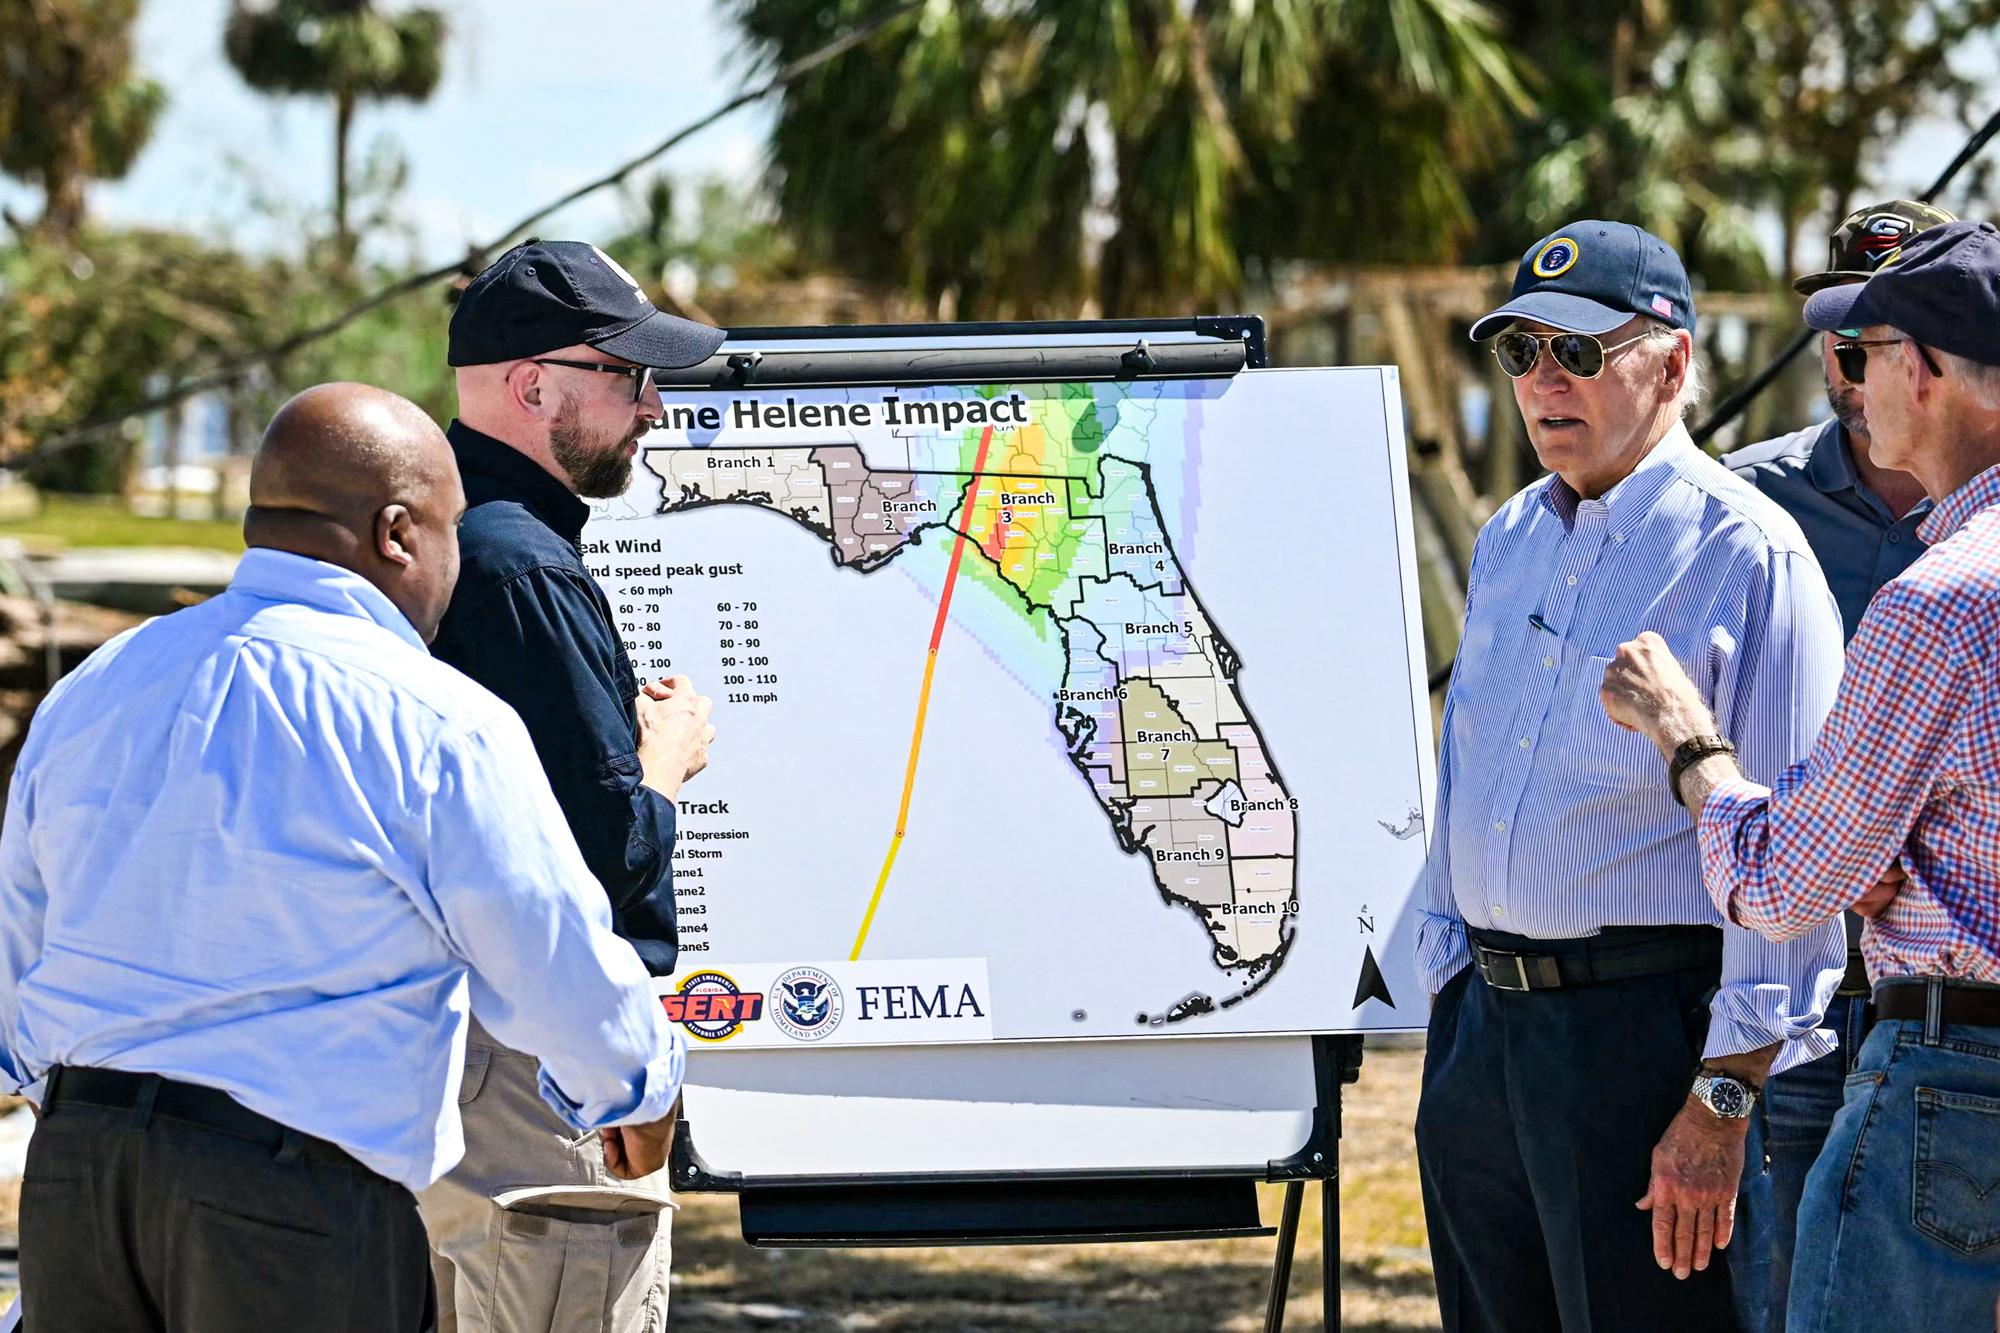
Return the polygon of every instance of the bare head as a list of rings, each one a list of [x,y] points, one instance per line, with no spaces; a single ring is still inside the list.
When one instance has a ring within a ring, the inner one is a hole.
[[[281,407],[268,426],[253,464],[244,530],[247,544],[311,557],[349,569],[375,585],[400,610],[427,643],[433,638],[458,576],[457,524],[467,505],[454,458],[443,433],[418,406],[394,394],[359,383],[330,383],[305,390]]]
[[[629,485],[640,439],[662,418],[661,396],[649,378],[584,368],[589,365],[639,372],[635,364],[584,343],[527,358],[455,368],[460,419],[467,425],[528,455],[577,495],[594,498],[620,496]]]

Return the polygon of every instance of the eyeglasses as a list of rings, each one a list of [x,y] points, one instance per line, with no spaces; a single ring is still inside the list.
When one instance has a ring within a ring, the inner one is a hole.
[[[1647,338],[1650,333],[1642,333],[1610,347],[1605,347],[1596,336],[1576,333],[1536,334],[1520,331],[1509,331],[1494,338],[1492,349],[1504,372],[1516,380],[1528,375],[1536,365],[1545,343],[1559,368],[1575,378],[1594,379],[1600,375],[1610,354]]]
[[[1857,385],[1864,382],[1867,364],[1868,348],[1907,343],[1914,346],[1933,376],[1942,378],[1941,369],[1924,346],[1913,339],[1902,338],[1865,340],[1856,338],[1835,341],[1831,347],[1836,363],[1843,377],[1849,382]]]
[[[555,358],[531,358],[535,365],[555,365],[602,373],[616,374],[633,379],[632,402],[636,404],[642,401],[648,389],[653,387],[654,369],[649,366],[628,366]]]

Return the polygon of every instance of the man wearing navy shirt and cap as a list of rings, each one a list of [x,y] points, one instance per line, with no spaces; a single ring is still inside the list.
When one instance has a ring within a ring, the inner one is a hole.
[[[1662,240],[1624,222],[1576,221],[1536,243],[1522,257],[1510,300],[1472,328],[1492,343],[1547,476],[1508,501],[1479,533],[1468,580],[1466,625],[1445,709],[1432,843],[1418,895],[1417,966],[1434,998],[1415,1138],[1444,1327],[1449,1330],[1730,1329],[1736,1321],[1727,1252],[1751,1109],[1765,1075],[1831,1049],[1819,1015],[1839,976],[1844,944],[1834,921],[1781,945],[1726,923],[1702,889],[1698,844],[1648,745],[1605,718],[1598,691],[1620,642],[1655,627],[1693,670],[1725,736],[1754,772],[1771,776],[1805,753],[1833,697],[1841,656],[1838,613],[1796,523],[1694,445],[1680,419],[1694,397],[1692,293],[1680,259]]]
[[[1722,458],[1724,464],[1783,507],[1800,525],[1840,607],[1845,635],[1850,643],[1870,601],[1881,587],[1916,561],[1925,548],[1919,529],[1932,508],[1917,477],[1872,462],[1863,384],[1848,379],[1835,358],[1836,334],[1821,339],[1822,369],[1832,416],[1802,430],[1735,450]],[[1801,1064],[1769,1082],[1764,1101],[1764,1148],[1768,1163],[1768,1189],[1745,1191],[1761,1205],[1739,1221],[1738,1247],[1750,1272],[1765,1269],[1764,1296],[1751,1329],[1783,1333],[1798,1210],[1807,1174],[1826,1139],[1866,1028],[1868,982],[1859,947],[1860,917],[1847,915],[1848,971],[1825,1016],[1841,1047],[1828,1056]],[[1919,231],[1956,220],[1950,213],[1919,201],[1892,200],[1856,209],[1831,233],[1826,269],[1799,277],[1793,286],[1802,295],[1863,281],[1901,254],[1901,247]],[[1738,1293],[1751,1297],[1745,1309],[1756,1310],[1756,1293]],[[1765,1164],[1755,1161],[1747,1166],[1754,1176]]]
[[[458,534],[463,567],[432,652],[499,695],[520,714],[585,861],[609,897],[614,927],[656,977],[673,972],[677,953],[672,857],[678,790],[706,764],[710,704],[684,677],[638,682],[605,596],[583,563],[579,542],[591,498],[620,496],[630,480],[639,442],[663,410],[652,371],[701,363],[721,346],[722,331],[658,312],[626,271],[595,245],[531,240],[510,250],[468,285],[451,319],[448,356],[456,372],[459,414],[448,430],[469,505]],[[580,1139],[535,1097],[536,1062],[474,1026],[461,1098],[467,1153],[458,1169],[420,1196],[439,1288],[442,1333],[636,1333],[665,1323],[671,1206],[665,1172],[633,1181],[621,1180],[595,1140]]]

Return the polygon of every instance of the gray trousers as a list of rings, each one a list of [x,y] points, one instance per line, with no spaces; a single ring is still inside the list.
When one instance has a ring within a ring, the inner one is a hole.
[[[417,1333],[432,1327],[433,1304],[421,1222],[411,1192],[318,1140],[274,1147],[160,1115],[72,1103],[58,1105],[38,1123],[29,1147],[19,1212],[23,1329],[33,1333]]]
[[[539,1062],[500,1044],[475,1023],[469,1037],[460,1109],[466,1143],[466,1156],[453,1171],[418,1197],[430,1241],[440,1309],[440,1333],[658,1333],[666,1324],[672,1209],[665,1172],[627,1182],[608,1173],[597,1133],[577,1134],[538,1095]]]

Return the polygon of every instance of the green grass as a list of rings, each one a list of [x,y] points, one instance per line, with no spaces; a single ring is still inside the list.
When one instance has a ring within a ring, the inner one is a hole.
[[[44,495],[30,514],[0,518],[0,536],[16,538],[33,547],[106,547],[161,546],[193,547],[239,553],[245,548],[238,519],[214,520],[135,516],[114,498]]]

